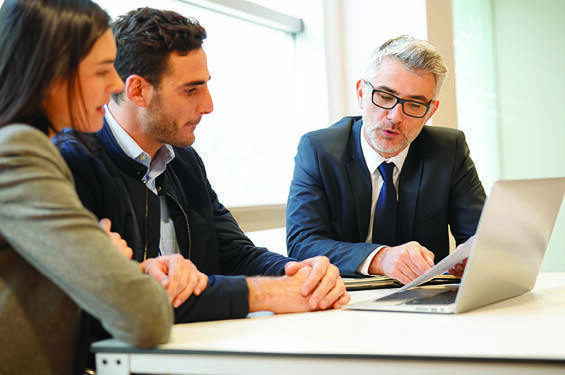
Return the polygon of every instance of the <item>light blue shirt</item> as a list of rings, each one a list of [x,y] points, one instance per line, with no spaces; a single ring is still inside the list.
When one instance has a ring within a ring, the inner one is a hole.
[[[175,155],[173,147],[164,143],[157,153],[155,158],[151,161],[151,156],[145,152],[125,130],[120,126],[112,115],[107,105],[105,108],[105,118],[113,135],[121,149],[131,158],[147,167],[147,171],[142,180],[150,191],[158,196],[156,185],[156,178],[162,174],[166,169],[167,164],[174,159]],[[160,201],[160,214],[161,218],[160,223],[160,243],[159,250],[161,255],[179,253],[179,249],[175,231],[174,224],[171,219],[165,196],[163,195],[159,197]]]

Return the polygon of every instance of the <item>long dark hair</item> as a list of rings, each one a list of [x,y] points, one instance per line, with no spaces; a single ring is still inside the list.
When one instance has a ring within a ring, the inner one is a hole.
[[[83,119],[76,119],[77,113],[82,113],[73,108],[78,99],[84,108],[82,92],[78,78],[78,69],[80,61],[89,53],[96,40],[108,29],[110,19],[107,13],[91,0],[5,0],[0,10],[0,127],[15,122],[27,123],[48,134],[50,130],[55,130],[45,115],[43,104],[48,86],[58,78],[66,79],[68,83],[69,112],[73,128]]]

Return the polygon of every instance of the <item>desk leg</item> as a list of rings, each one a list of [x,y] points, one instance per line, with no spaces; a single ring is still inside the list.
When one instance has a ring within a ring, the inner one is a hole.
[[[107,353],[96,353],[96,370],[98,375],[130,375],[130,370],[129,372],[130,366],[129,355],[125,354]]]

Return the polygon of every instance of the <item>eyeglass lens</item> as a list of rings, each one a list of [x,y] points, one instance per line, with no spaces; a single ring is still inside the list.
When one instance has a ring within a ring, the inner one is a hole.
[[[378,106],[385,109],[391,109],[400,101],[402,106],[403,112],[407,115],[413,117],[422,117],[427,113],[428,108],[425,104],[413,101],[400,99],[393,95],[383,91],[375,90],[373,92],[373,103]]]

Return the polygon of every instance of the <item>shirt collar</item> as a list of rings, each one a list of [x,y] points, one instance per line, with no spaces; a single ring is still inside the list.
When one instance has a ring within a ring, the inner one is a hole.
[[[105,118],[113,135],[121,149],[131,158],[150,168],[151,158],[135,141],[118,123],[111,113],[107,105],[105,105]],[[174,151],[171,145],[167,144],[163,144],[163,145],[156,155],[156,159],[158,158],[163,160],[165,165],[174,159],[175,155]]]
[[[360,134],[361,147],[364,158],[367,166],[370,173],[373,174],[378,167],[382,162],[393,162],[400,173],[410,147],[410,144],[403,150],[397,155],[387,159],[383,157],[378,153],[370,146],[365,138],[363,128],[362,126]]]

